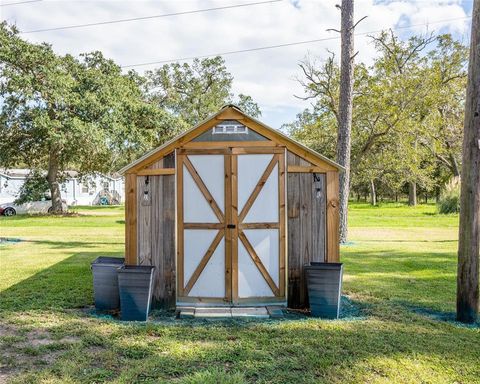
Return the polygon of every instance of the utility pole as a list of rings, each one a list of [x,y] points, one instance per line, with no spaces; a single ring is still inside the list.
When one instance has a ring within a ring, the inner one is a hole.
[[[465,110],[462,169],[461,180],[460,215],[459,233],[457,291],[457,320],[462,322],[469,323],[475,322],[478,316],[479,306],[479,266],[480,244],[480,105],[480,0],[474,0],[472,18],[470,52]]]
[[[341,9],[341,65],[340,82],[339,115],[337,139],[336,159],[339,164],[345,167],[345,171],[339,174],[340,205],[339,209],[340,219],[340,243],[346,242],[348,233],[348,204],[350,181],[351,136],[353,100],[354,66],[354,0],[342,0]]]

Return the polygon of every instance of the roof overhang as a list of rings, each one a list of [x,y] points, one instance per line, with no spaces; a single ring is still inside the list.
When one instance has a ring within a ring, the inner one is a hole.
[[[344,167],[302,144],[292,139],[278,130],[268,126],[256,119],[246,114],[237,106],[232,104],[228,104],[223,107],[216,113],[210,116],[192,128],[184,132],[156,148],[148,152],[143,156],[124,167],[118,171],[120,174],[133,173],[140,167],[144,166],[146,167],[156,160],[159,156],[164,155],[189,142],[199,135],[223,120],[240,120],[250,129],[254,130],[270,139],[279,138],[290,151],[307,160],[315,162],[315,159],[322,163],[328,164],[333,170],[344,171]]]

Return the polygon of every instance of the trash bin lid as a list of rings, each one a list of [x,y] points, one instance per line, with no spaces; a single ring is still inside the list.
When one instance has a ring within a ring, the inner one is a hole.
[[[119,268],[118,269],[118,273],[141,273],[150,274],[153,269],[154,271],[155,267],[156,266],[150,265],[124,265]]]
[[[91,263],[92,266],[113,266],[111,265],[118,266],[124,264],[124,258],[102,256],[101,256],[100,256]]]
[[[343,265],[343,263],[337,263],[319,262],[311,262],[310,265],[305,265],[305,268],[316,269],[334,269],[339,270],[337,269],[342,269]]]

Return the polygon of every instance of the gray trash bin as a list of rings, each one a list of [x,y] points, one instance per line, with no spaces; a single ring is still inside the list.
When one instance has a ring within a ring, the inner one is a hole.
[[[117,269],[124,264],[124,258],[108,257],[99,257],[92,262],[91,267],[93,275],[94,297],[96,309],[101,311],[110,310],[118,310],[120,307],[118,288],[118,284]]]
[[[343,270],[343,263],[333,263],[313,262],[308,266],[304,266],[307,281],[308,293],[308,297],[312,316],[333,319],[338,319],[340,312],[340,305]]]
[[[118,269],[118,275],[121,311],[121,319],[128,321],[146,321],[150,310],[153,285],[153,276],[154,266],[124,266]]]

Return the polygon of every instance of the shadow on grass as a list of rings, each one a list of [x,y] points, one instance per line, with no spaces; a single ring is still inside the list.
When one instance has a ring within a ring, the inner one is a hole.
[[[117,256],[121,258],[122,254],[110,252],[83,252],[74,254],[68,258],[51,266],[20,282],[0,292],[0,312],[4,311],[19,312],[34,310],[61,309],[82,307],[93,304],[93,282],[90,264],[94,259],[100,256]],[[83,242],[74,246],[84,246]]]
[[[123,245],[123,242],[106,242],[84,241],[85,242],[79,241],[62,241],[40,240],[22,240],[20,241],[31,243],[42,245],[46,245],[53,249],[58,249],[81,248],[94,248],[100,245]]]
[[[414,252],[408,251],[404,252],[392,249],[363,251],[350,251],[345,249],[342,255],[346,277],[344,286],[346,290],[385,301],[400,301],[407,302],[412,305],[429,308],[433,310],[453,310],[455,297],[456,283],[456,272],[457,264],[454,252],[429,252],[419,249]]]
[[[122,382],[161,382],[167,380],[179,381],[198,372],[216,369],[232,373],[241,372],[248,382],[299,383],[372,381],[372,377],[380,376],[407,382],[400,375],[414,373],[418,381],[433,380],[429,363],[449,361],[450,382],[462,378],[465,383],[479,372],[478,337],[472,337],[471,330],[450,327],[446,324],[431,325],[416,314],[381,303],[375,306],[375,319],[354,322],[326,321],[306,317],[292,321],[190,322],[172,320],[168,328],[164,322],[139,324],[91,318],[80,311],[71,311],[59,321],[47,323],[46,332],[73,335],[81,339],[80,343],[62,352],[61,358],[49,367],[42,368],[42,379],[49,379],[53,382],[66,381],[73,377],[80,382],[94,382],[117,378]],[[93,304],[90,264],[97,256],[121,256],[117,253],[83,252],[74,255],[0,292],[0,311],[7,312],[9,318],[34,310],[63,312],[67,309],[82,308]],[[397,360],[408,365],[408,369],[398,373]],[[391,289],[398,289],[402,283],[393,279]],[[385,284],[385,280],[374,278],[373,284]],[[408,303],[415,303],[415,295],[410,286],[410,294],[413,299]],[[385,365],[386,359],[392,359],[391,365]],[[38,375],[29,382],[39,382]],[[426,364],[425,371],[421,371],[421,364]],[[349,260],[347,267],[354,268]]]
[[[480,317],[476,322],[471,324],[467,324],[457,321],[455,312],[441,311],[419,306],[415,306],[408,303],[402,302],[398,303],[404,306],[411,311],[415,313],[429,318],[438,321],[447,322],[452,324],[458,327],[473,328],[480,328]]]

